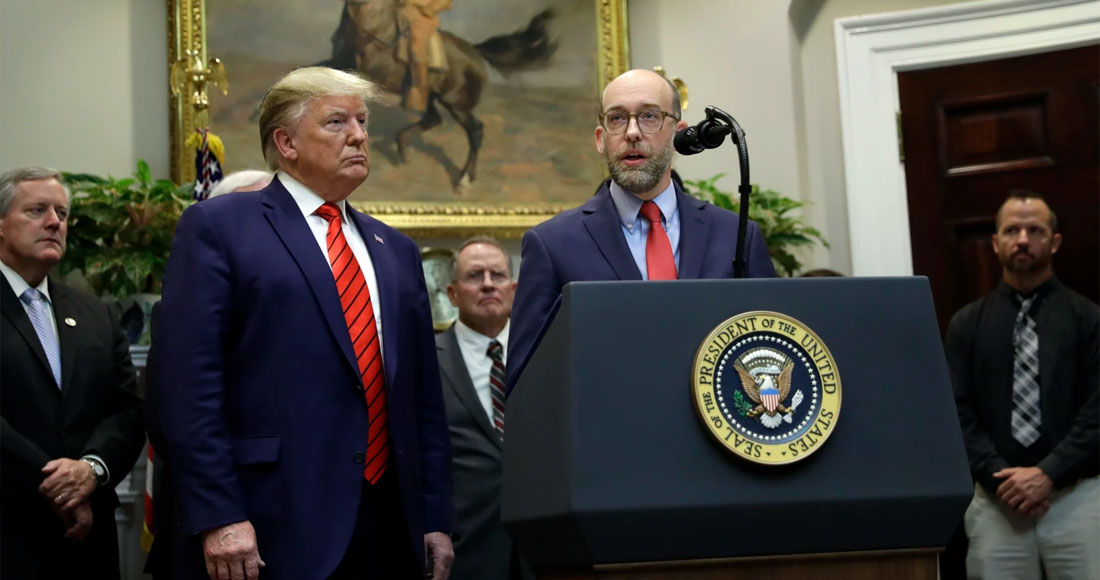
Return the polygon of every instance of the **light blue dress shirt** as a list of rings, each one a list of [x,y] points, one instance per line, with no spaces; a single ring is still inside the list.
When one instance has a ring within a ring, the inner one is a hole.
[[[640,208],[644,202],[634,195],[624,190],[612,180],[609,188],[611,196],[619,215],[623,234],[643,280],[649,280],[646,259],[646,244],[651,224],[640,213]],[[680,223],[677,201],[673,184],[670,179],[669,186],[653,199],[660,210],[664,227],[668,236],[677,270],[679,272],[679,249]]]

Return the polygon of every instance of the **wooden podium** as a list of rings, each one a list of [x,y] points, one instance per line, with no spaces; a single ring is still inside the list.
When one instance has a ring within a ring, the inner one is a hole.
[[[573,283],[565,287],[561,304],[507,401],[508,429],[504,450],[502,518],[522,554],[543,579],[633,579],[936,578],[936,555],[950,537],[974,493],[926,278],[875,278]],[[842,384],[842,404],[831,436],[811,456],[790,465],[757,465],[733,454],[711,436],[693,406],[691,375],[695,353],[712,329],[728,318],[749,311],[777,311],[811,328],[832,353]]]

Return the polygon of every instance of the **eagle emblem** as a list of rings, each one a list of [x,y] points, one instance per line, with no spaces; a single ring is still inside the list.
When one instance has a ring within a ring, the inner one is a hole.
[[[692,369],[692,390],[694,406],[704,427],[718,444],[737,456],[758,464],[775,465],[795,463],[817,451],[834,430],[840,410],[841,386],[837,364],[821,338],[799,320],[779,312],[759,310],[741,313],[721,322],[707,336],[696,353]]]
[[[744,404],[747,418],[759,418],[761,424],[770,429],[774,429],[784,422],[792,423],[792,415],[803,399],[802,390],[796,391],[788,408],[784,403],[789,395],[794,364],[790,358],[776,350],[769,348],[757,348],[746,353],[735,362],[734,367],[740,378],[742,389],[755,406]]]

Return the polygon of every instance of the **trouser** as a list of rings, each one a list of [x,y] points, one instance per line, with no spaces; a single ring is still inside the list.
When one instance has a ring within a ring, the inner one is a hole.
[[[1051,507],[1046,514],[1036,519],[1021,515],[1005,505],[979,485],[965,515],[964,522],[970,545],[966,561],[968,577],[972,579],[997,580],[1040,580],[1044,569],[1048,580],[1084,580],[1100,578],[1100,476],[1078,481],[1074,486],[1054,491],[1051,495]]]
[[[330,580],[399,580],[420,578],[423,574],[410,541],[397,487],[395,469],[392,465],[374,486],[364,481],[356,524],[348,550],[336,571],[330,576]]]

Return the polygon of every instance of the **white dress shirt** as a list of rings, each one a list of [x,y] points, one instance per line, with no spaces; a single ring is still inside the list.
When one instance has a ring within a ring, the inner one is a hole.
[[[492,366],[492,360],[487,353],[490,342],[497,339],[502,345],[502,361],[506,364],[510,319],[496,337],[488,337],[470,328],[460,320],[455,321],[455,334],[469,375],[479,399],[486,413],[486,417],[492,422],[492,407],[490,387],[490,373]]]
[[[380,353],[382,353],[384,345],[382,337],[383,324],[376,273],[362,236],[348,217],[346,199],[335,203],[341,212],[342,231],[352,252],[360,267],[370,293],[378,336]],[[277,178],[290,194],[300,209],[316,240],[325,262],[329,263],[327,244],[328,221],[315,213],[326,201],[303,184],[284,172],[278,171]]]

